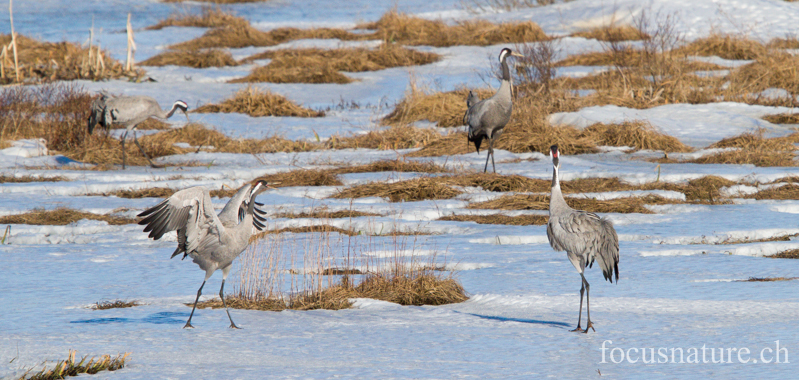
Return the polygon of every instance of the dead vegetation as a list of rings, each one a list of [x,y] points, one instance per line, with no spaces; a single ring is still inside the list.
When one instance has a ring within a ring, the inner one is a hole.
[[[776,124],[799,124],[799,114],[791,113],[783,113],[781,114],[773,114],[764,116],[763,119],[769,122]]]
[[[768,282],[783,281],[787,281],[799,279],[799,277],[751,277],[746,280],[740,280],[738,281],[745,282]]]
[[[490,224],[513,225],[521,226],[534,225],[544,225],[548,222],[548,217],[543,215],[528,215],[510,216],[501,214],[481,215],[471,215],[462,214],[458,215],[450,215],[439,218],[440,221],[462,221],[475,222],[479,224]]]
[[[799,249],[793,249],[789,250],[783,251],[773,255],[766,256],[766,257],[773,258],[795,259],[799,259]]]
[[[89,80],[96,81],[110,79],[128,78],[134,80],[141,78],[144,74],[142,70],[125,71],[123,64],[113,59],[108,51],[102,51],[96,46],[83,47],[70,42],[53,43],[40,41],[17,34],[16,41],[20,78],[17,80],[12,59],[6,57],[0,72],[0,84],[23,83],[27,84],[56,81]],[[0,45],[7,46],[11,41],[11,36],[6,34],[0,34]]]
[[[121,308],[128,308],[137,306],[142,305],[138,301],[116,300],[114,301],[108,301],[96,302],[93,306],[92,304],[90,308],[94,310],[103,310]]]
[[[230,113],[243,113],[253,117],[274,116],[315,117],[322,117],[326,114],[322,111],[316,111],[300,106],[284,97],[267,90],[263,90],[250,86],[238,91],[230,98],[225,100],[220,104],[213,104],[200,106],[192,112],[199,113],[215,113],[219,112]]]
[[[68,225],[84,219],[93,220],[104,221],[111,225],[135,224],[135,220],[127,218],[110,215],[103,215],[90,213],[62,207],[51,210],[37,209],[23,214],[9,215],[0,217],[0,224],[15,224],[38,225]]]
[[[200,14],[185,12],[175,12],[166,19],[161,21],[155,25],[150,26],[145,29],[150,30],[159,30],[165,27],[177,26],[178,27],[200,27],[213,28],[231,25],[245,25],[249,23],[244,19],[236,16],[229,12],[225,11],[218,7],[203,6]]]
[[[331,211],[326,208],[322,208],[320,209],[314,209],[310,212],[290,213],[282,212],[270,216],[273,218],[277,218],[296,219],[301,218],[324,219],[353,218],[364,217],[378,217],[383,215],[374,213],[357,211],[358,210],[345,210]]]
[[[763,167],[782,166],[796,166],[795,155],[795,143],[799,143],[799,132],[783,137],[768,138],[762,137],[765,131],[761,129],[754,132],[749,132],[736,136],[724,139],[711,145],[710,148],[737,148],[737,149],[704,156],[687,162],[706,164],[750,164]]]
[[[462,193],[462,192],[442,183],[434,178],[423,177],[404,181],[390,183],[380,182],[373,182],[346,188],[335,194],[331,197],[341,199],[371,197],[383,197],[387,198],[392,202],[408,202],[432,199],[451,199]]]
[[[78,376],[81,374],[96,374],[102,371],[114,371],[124,367],[128,359],[130,353],[120,354],[113,358],[109,355],[105,355],[89,358],[88,355],[83,357],[79,362],[76,362],[76,350],[69,350],[69,354],[66,360],[57,362],[52,369],[48,369],[46,364],[42,370],[29,376],[30,370],[20,377],[20,380],[54,380],[72,376]]]
[[[550,39],[537,24],[528,21],[497,24],[482,20],[474,21],[463,21],[451,26],[440,20],[435,21],[419,18],[392,10],[383,15],[378,21],[360,25],[356,28],[372,31],[367,33],[358,33],[342,29],[328,28],[301,29],[293,28],[279,28],[266,32],[254,28],[247,22],[233,22],[211,29],[202,36],[193,40],[177,44],[171,48],[196,50],[201,48],[222,47],[237,48],[251,46],[271,46],[298,39],[382,40],[387,43],[396,43],[402,45],[426,45],[440,47],[460,45],[476,45],[483,46],[504,43],[519,43],[546,40]]]
[[[698,39],[680,48],[680,52],[690,55],[707,56],[717,56],[725,59],[736,60],[753,60],[767,55],[768,51],[766,47],[761,43],[757,41],[734,35],[716,33],[704,38]]]
[[[460,89],[456,91],[427,93],[418,87],[412,82],[409,90],[405,97],[396,105],[393,111],[380,121],[385,125],[407,125],[418,121],[425,120],[436,123],[438,127],[454,127],[463,125],[463,117],[466,110],[466,99],[469,93],[469,89]],[[485,99],[493,95],[493,91],[485,89],[479,89],[474,91],[481,99]]]
[[[59,176],[48,176],[50,177],[28,175],[22,176],[18,176],[2,174],[0,177],[0,183],[19,183],[42,182],[53,182],[68,181],[67,177]]]
[[[649,195],[642,197],[631,197],[606,200],[599,200],[586,198],[568,197],[565,198],[570,207],[581,210],[597,213],[636,213],[651,214],[653,212],[643,206],[648,204],[653,205],[680,203],[680,201],[667,199],[654,195]],[[466,208],[477,209],[516,210],[548,210],[549,206],[549,195],[530,195],[516,194],[514,195],[505,195],[491,200],[469,204]]]
[[[410,126],[392,126],[385,129],[371,130],[363,134],[344,136],[335,135],[330,137],[324,144],[325,148],[334,149],[368,149],[391,150],[420,148],[440,139],[441,135],[435,130],[423,128],[418,128]]]
[[[383,44],[374,49],[355,48],[321,49],[316,48],[269,51],[250,57],[246,61],[261,59],[271,59],[268,65],[255,68],[248,76],[232,80],[231,83],[254,82],[291,83],[332,83],[345,84],[353,80],[340,72],[358,72],[382,70],[387,68],[422,65],[428,64],[438,61],[441,57],[437,54],[412,50],[396,44]]]
[[[232,57],[231,53],[220,49],[206,49],[202,50],[172,50],[161,53],[139,63],[144,66],[165,66],[170,65],[198,68],[235,66],[239,63]]]
[[[639,29],[632,25],[605,25],[574,33],[571,35],[574,37],[580,37],[590,39],[595,39],[600,41],[613,42],[625,41],[642,40],[648,39],[649,35],[640,31]]]

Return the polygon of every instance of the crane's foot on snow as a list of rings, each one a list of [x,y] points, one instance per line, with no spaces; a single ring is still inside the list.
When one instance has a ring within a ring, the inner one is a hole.
[[[186,329],[192,329],[195,327],[189,322],[187,322],[184,326],[183,328]]]
[[[231,323],[231,326],[230,324],[229,328],[234,329],[242,329],[233,323]]]
[[[571,332],[583,332],[583,331],[581,327],[579,323],[576,328],[572,330],[569,331]]]
[[[595,330],[592,323],[589,321],[586,328],[583,332],[584,333],[588,333],[589,328],[595,332]]]

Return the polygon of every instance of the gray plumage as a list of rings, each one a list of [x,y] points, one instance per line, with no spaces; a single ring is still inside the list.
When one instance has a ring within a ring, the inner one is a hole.
[[[494,95],[487,99],[480,101],[478,97],[471,92],[467,101],[468,108],[464,117],[464,122],[468,127],[468,141],[474,142],[478,154],[483,139],[487,139],[489,143],[488,154],[484,170],[486,173],[489,158],[491,158],[492,167],[496,173],[493,155],[493,141],[500,136],[505,126],[510,120],[512,113],[512,80],[506,57],[511,56],[524,57],[505,47],[500,53],[499,58],[502,75],[500,87]]]
[[[162,109],[154,98],[147,96],[123,96],[113,97],[103,93],[92,102],[90,116],[88,120],[88,131],[90,135],[98,123],[107,130],[114,124],[123,126],[126,130],[121,138],[123,155],[123,170],[126,165],[125,141],[129,132],[133,130],[134,141],[153,168],[158,166],[154,164],[138,142],[135,129],[141,123],[152,117],[168,119],[179,109],[185,114],[188,122],[187,107],[186,103],[180,100],[176,101],[168,112]]]
[[[234,195],[218,215],[214,212],[209,190],[201,185],[179,191],[152,208],[146,210],[137,216],[145,218],[138,223],[146,226],[143,232],[149,232],[149,237],[158,240],[166,233],[177,230],[178,248],[172,253],[172,258],[181,253],[192,258],[206,273],[205,279],[198,291],[192,312],[184,328],[192,328],[191,320],[204,284],[216,270],[222,270],[223,278],[219,294],[225,306],[232,328],[238,328],[232,321],[223,296],[224,282],[229,273],[233,260],[245,250],[253,233],[253,227],[259,231],[264,228],[265,212],[256,207],[255,197],[270,186],[265,181],[259,181],[253,185],[247,183]]]
[[[619,246],[617,234],[611,222],[593,213],[573,209],[567,205],[561,191],[558,174],[559,168],[559,154],[557,145],[551,147],[551,153],[553,161],[553,175],[549,211],[549,220],[547,226],[547,235],[552,248],[557,251],[566,251],[568,258],[580,275],[582,280],[582,286],[580,292],[580,311],[577,328],[572,331],[579,331],[587,333],[589,328],[594,329],[590,318],[590,287],[584,276],[585,266],[592,267],[593,263],[597,261],[605,279],[613,283],[613,276],[618,281]],[[582,331],[580,325],[581,319],[582,301],[584,290],[586,293],[587,327]]]

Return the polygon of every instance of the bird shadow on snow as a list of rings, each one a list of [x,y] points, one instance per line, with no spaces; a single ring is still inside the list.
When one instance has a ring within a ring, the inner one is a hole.
[[[140,323],[163,324],[177,324],[185,322],[185,318],[189,316],[189,312],[160,312],[141,318],[123,318],[119,317],[105,318],[99,318],[71,321],[69,323],[98,324],[121,323]],[[175,317],[181,317],[179,319]]]
[[[568,323],[552,321],[548,321],[531,319],[527,319],[506,317],[497,316],[483,315],[471,313],[466,313],[455,311],[456,313],[460,313],[473,316],[484,319],[500,321],[501,322],[514,322],[536,324],[546,325],[554,327],[561,327],[559,328],[571,327]]]

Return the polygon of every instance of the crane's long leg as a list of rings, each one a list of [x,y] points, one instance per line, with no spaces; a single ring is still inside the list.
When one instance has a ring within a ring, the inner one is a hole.
[[[185,329],[188,328],[195,328],[190,323],[197,305],[198,300],[201,294],[201,292],[206,282],[206,280],[204,280],[201,286],[198,290],[197,294],[192,311],[189,318],[183,328]]]
[[[225,280],[223,278],[222,282],[219,295],[222,300],[223,304],[225,308],[231,324],[229,327],[235,329],[240,329],[232,320],[231,316],[230,315],[229,310],[226,304],[223,292]]]
[[[125,132],[123,135],[121,140],[123,160],[122,166],[123,170],[125,169],[126,165],[126,159],[125,146],[125,142],[127,135],[130,130],[128,129],[127,128]]]
[[[164,166],[154,164],[150,158],[144,150],[140,144],[137,139],[136,131],[134,128],[133,132],[134,140],[135,143],[139,148],[142,153],[148,161],[149,162],[151,167],[156,168],[161,168]]]
[[[583,331],[581,327],[581,315],[583,299],[583,295],[585,290],[585,284],[584,279],[583,277],[583,282],[581,286],[580,293],[580,307],[578,315],[578,322],[577,327],[573,330],[570,331],[574,332],[583,332]],[[581,273],[581,277],[583,276]]]
[[[484,169],[484,173],[488,172],[487,171],[487,167],[489,162],[489,160],[491,157],[492,148],[491,147],[491,141],[489,138],[489,148],[487,151],[487,156],[485,165]]]
[[[489,140],[489,154],[490,152],[492,167],[495,174],[496,172],[496,170],[494,160],[493,142],[493,138],[492,138],[490,139]]]
[[[588,283],[583,274],[581,274],[582,280],[586,289],[586,300],[587,320],[587,324],[585,330],[582,332],[587,333],[589,328],[593,330],[595,333],[595,330],[590,319],[590,287]]]

